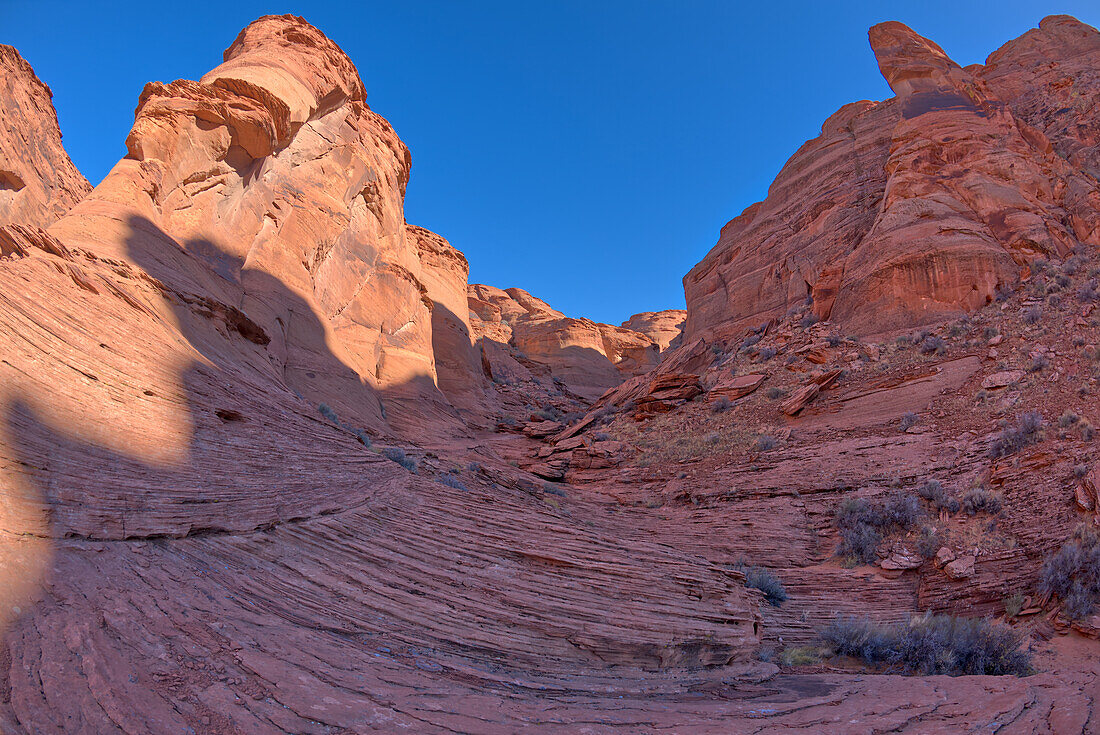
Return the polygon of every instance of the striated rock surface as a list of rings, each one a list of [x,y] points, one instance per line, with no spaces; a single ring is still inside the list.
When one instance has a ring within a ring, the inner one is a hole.
[[[0,44],[0,94],[4,102],[0,106],[0,225],[11,223],[46,228],[90,191],[91,186],[75,167],[63,147],[61,134],[49,87],[40,81],[30,66],[14,48]]]
[[[467,263],[441,236],[404,223],[402,197],[409,156],[386,122],[366,108],[362,83],[345,55],[304,20],[282,15],[250,24],[204,80],[147,86],[124,159],[101,186],[47,230],[29,223],[0,225],[0,732],[9,733],[683,732],[949,732],[1092,733],[1099,695],[1100,615],[1070,620],[1064,602],[1036,592],[1042,562],[1096,516],[1098,475],[1091,420],[1100,414],[1092,305],[1048,298],[1048,289],[1087,290],[1100,254],[1054,260],[967,320],[896,341],[868,342],[809,318],[817,303],[756,323],[752,335],[699,334],[657,358],[658,341],[634,330],[568,318],[525,292],[466,285]],[[817,631],[840,614],[897,623],[926,611],[1001,617],[1035,654],[1035,676],[899,677],[835,656],[807,665],[787,660],[821,655]],[[878,503],[899,493],[914,494],[917,523],[885,530],[866,565],[838,558],[837,509],[854,497]],[[946,105],[943,88],[965,78],[935,48],[891,26],[880,48],[918,48],[923,62],[883,63],[900,97],[885,106],[900,124],[905,99]],[[768,567],[788,593],[779,607],[747,583],[742,563]],[[1083,161],[1088,133],[1085,118],[1051,134]],[[568,384],[594,393],[603,375],[614,384],[588,412]],[[1003,433],[1031,409],[1041,412],[1034,433]],[[963,508],[924,493],[932,478]],[[1081,38],[1061,19],[1041,31]],[[857,228],[854,208],[834,222]],[[1053,43],[1042,33],[1023,50]]]
[[[1100,54],[1100,33],[1071,18],[1055,17],[993,54],[986,66],[959,67],[935,44],[895,21],[873,26],[868,35],[882,72],[897,96],[882,102],[858,102],[843,107],[823,124],[821,136],[805,144],[779,173],[766,198],[726,225],[716,246],[684,279],[688,305],[686,338],[706,333],[731,333],[782,314],[808,300],[818,318],[829,319],[854,332],[867,333],[935,321],[989,304],[997,289],[1016,282],[1036,259],[1067,256],[1075,247],[1100,245],[1100,193],[1095,176],[1095,115],[1074,99],[1090,99],[1100,86],[1095,70]]]
[[[575,393],[591,401],[628,378],[644,373],[657,364],[660,347],[658,342],[648,335],[632,329],[567,317],[518,287],[505,290],[473,283],[469,288],[469,309],[475,338],[513,347],[526,358],[548,368],[553,376]]]

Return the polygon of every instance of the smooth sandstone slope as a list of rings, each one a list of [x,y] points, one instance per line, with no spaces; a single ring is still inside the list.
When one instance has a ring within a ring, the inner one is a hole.
[[[15,224],[33,227],[47,227],[90,191],[91,186],[74,166],[64,148],[50,89],[38,79],[31,67],[14,48],[0,43],[0,94],[5,102],[0,107],[0,225]]]
[[[818,318],[834,321],[850,332],[865,334],[940,320],[978,308],[993,299],[997,289],[1019,281],[1036,259],[1067,256],[1076,246],[1100,246],[1100,193],[1095,176],[1095,116],[1087,102],[1097,89],[1096,67],[1100,62],[1100,33],[1074,19],[1058,15],[992,54],[986,66],[958,67],[937,45],[894,21],[870,29],[871,47],[896,96],[882,102],[856,102],[842,108],[824,123],[821,136],[803,145],[780,172],[766,197],[726,225],[715,248],[683,279],[688,305],[686,340],[705,334],[731,333],[781,315],[809,299]]]

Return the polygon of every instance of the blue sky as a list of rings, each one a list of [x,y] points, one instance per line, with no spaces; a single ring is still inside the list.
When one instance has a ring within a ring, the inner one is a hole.
[[[0,0],[0,41],[17,47],[53,91],[66,147],[82,172],[95,184],[122,155],[139,93],[147,80],[196,79],[215,65],[241,28],[260,14],[291,12],[302,15],[341,45],[360,69],[373,110],[387,117],[413,152],[413,170],[406,203],[406,219],[444,235],[469,257],[472,281],[525,288],[568,314],[617,323],[640,311],[683,307],[682,276],[713,246],[722,225],[760,197],[785,161],[838,107],[850,101],[891,96],[866,42],[867,27],[882,20],[899,19],[940,44],[959,64],[975,63],[1049,14],[1066,12],[1094,25],[1100,24],[1100,6],[1094,2],[800,2],[744,3],[699,0],[608,2],[318,2],[59,3]]]

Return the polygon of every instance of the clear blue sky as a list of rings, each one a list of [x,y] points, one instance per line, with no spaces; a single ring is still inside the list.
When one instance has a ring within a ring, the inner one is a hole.
[[[1100,4],[1093,2],[795,2],[748,3],[711,1],[397,2],[223,2],[59,3],[0,0],[0,42],[16,46],[52,88],[66,146],[77,166],[95,184],[122,155],[139,93],[147,80],[195,79],[221,61],[221,54],[244,25],[261,14],[290,12],[302,15],[341,45],[360,69],[372,108],[389,119],[414,154],[406,205],[407,220],[444,235],[470,258],[472,281],[525,288],[568,314],[617,324],[635,312],[683,306],[682,277],[713,245],[722,225],[765,194],[771,179],[803,141],[816,135],[824,118],[849,101],[890,97],[867,44],[866,29],[876,22],[897,18],[934,40],[962,65],[976,62],[1052,13],[1068,13],[1094,25],[1100,24]]]

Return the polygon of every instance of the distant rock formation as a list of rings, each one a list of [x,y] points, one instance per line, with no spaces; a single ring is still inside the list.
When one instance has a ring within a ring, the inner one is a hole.
[[[998,287],[1017,281],[1037,258],[1064,256],[1080,245],[1100,246],[1100,188],[1097,183],[1100,142],[1092,101],[1100,87],[1100,36],[1095,29],[1066,16],[1054,16],[991,55],[986,64],[961,68],[933,43],[896,21],[877,25],[869,31],[870,44],[896,97],[880,102],[861,101],[844,106],[823,124],[821,135],[803,145],[778,174],[765,201],[754,204],[725,226],[716,247],[684,277],[688,311],[685,338],[736,331],[765,322],[808,300],[818,318],[832,320],[851,333],[870,333],[936,321],[989,303]]]
[[[473,283],[469,288],[469,306],[474,335],[479,340],[512,347],[525,357],[550,369],[551,374],[575,393],[589,400],[594,400],[626,379],[646,372],[657,364],[660,347],[655,339],[632,329],[568,317],[518,287],[505,290]]]
[[[645,312],[633,315],[626,321],[622,323],[621,327],[644,334],[656,342],[662,351],[679,346],[682,339],[683,330],[686,319],[686,310],[675,309],[655,312]]]
[[[91,186],[75,167],[62,146],[60,130],[49,87],[40,81],[30,66],[13,47],[0,44],[0,95],[3,99],[0,109],[0,225],[13,224],[46,228],[90,191]]]

